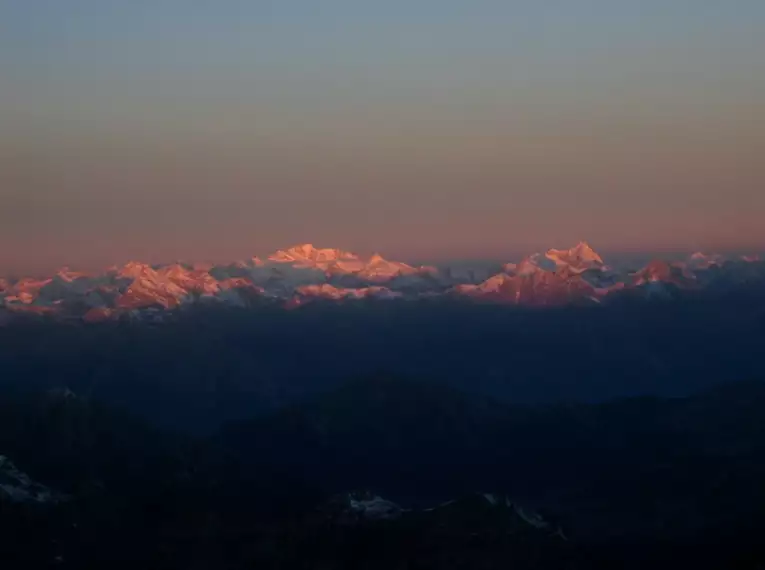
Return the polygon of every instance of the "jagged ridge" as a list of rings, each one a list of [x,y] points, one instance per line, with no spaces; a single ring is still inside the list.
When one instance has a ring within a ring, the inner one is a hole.
[[[92,275],[64,269],[47,278],[0,279],[0,324],[15,314],[38,314],[98,321],[127,315],[134,316],[158,315],[191,303],[214,302],[235,306],[246,306],[261,302],[276,302],[292,307],[318,300],[342,301],[364,299],[426,298],[435,295],[511,304],[545,306],[573,303],[599,303],[614,293],[626,291],[648,296],[667,295],[678,289],[698,289],[723,284],[745,283],[765,278],[764,263],[755,257],[726,258],[722,256],[697,253],[680,262],[656,260],[633,272],[612,270],[589,244],[582,242],[569,249],[552,249],[525,257],[518,263],[506,263],[494,271],[478,267],[466,270],[411,265],[386,259],[379,254],[366,257],[341,249],[319,248],[307,243],[280,250],[265,257],[224,265],[194,265],[179,263],[154,266],[135,261]]]

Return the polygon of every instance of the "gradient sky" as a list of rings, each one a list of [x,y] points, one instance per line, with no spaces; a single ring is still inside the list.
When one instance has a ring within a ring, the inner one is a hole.
[[[302,242],[369,252],[374,249],[398,258],[493,257],[587,240],[601,250],[763,248],[765,244],[765,3],[761,0],[431,0],[387,0],[383,2],[317,0],[0,0],[0,270],[7,272],[62,266],[93,267],[136,258],[151,261],[182,259],[230,260]]]

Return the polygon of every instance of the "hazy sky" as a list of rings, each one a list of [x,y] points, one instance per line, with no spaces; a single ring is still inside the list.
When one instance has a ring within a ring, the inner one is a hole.
[[[103,265],[127,260],[234,259],[305,241],[405,258],[495,256],[588,240],[602,250],[765,247],[765,0],[387,0],[379,2],[327,0],[0,0],[0,270]]]

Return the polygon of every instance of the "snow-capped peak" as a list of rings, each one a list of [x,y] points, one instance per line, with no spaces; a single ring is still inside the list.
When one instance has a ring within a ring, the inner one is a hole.
[[[692,269],[707,269],[716,265],[721,265],[725,262],[725,258],[721,255],[715,254],[706,254],[702,252],[696,252],[689,257],[687,263]]]
[[[143,314],[197,303],[215,301],[245,306],[280,300],[301,304],[320,297],[330,299],[394,298],[399,297],[416,299],[434,296],[459,294],[495,302],[544,306],[601,299],[625,289],[647,294],[672,284],[677,290],[730,286],[747,281],[765,282],[765,263],[756,263],[757,257],[692,254],[683,262],[656,261],[637,271],[625,268],[610,269],[588,243],[582,242],[569,249],[553,249],[526,257],[518,265],[508,264],[459,271],[458,267],[429,268],[386,259],[378,253],[362,257],[342,249],[318,248],[308,242],[275,252],[267,259],[254,258],[224,265],[177,263],[151,265],[135,261],[94,274],[77,273],[66,268],[47,278],[23,278],[0,279],[0,317],[30,314],[60,315],[67,318],[76,315],[92,321],[125,316],[141,318]]]
[[[280,250],[269,256],[269,261],[284,262],[293,262],[304,263],[308,262],[321,263],[325,263],[340,260],[355,260],[359,259],[357,255],[350,252],[339,249],[331,248],[316,248],[310,243],[306,243],[291,247],[285,250]]]
[[[548,255],[544,255],[539,253],[535,253],[523,259],[515,268],[515,272],[519,275],[528,275],[540,271],[554,271],[558,265],[555,259],[552,258]]]
[[[546,257],[556,262],[557,265],[569,265],[574,267],[593,266],[602,266],[604,262],[600,255],[587,243],[582,241],[572,248],[565,250],[550,249],[546,254]]]
[[[155,273],[151,266],[145,263],[133,261],[130,261],[120,268],[117,268],[117,275],[118,277],[134,279],[147,275],[151,275]]]
[[[378,253],[374,253],[370,258],[368,262],[369,265],[387,263],[387,261]]]
[[[536,253],[525,258],[517,265],[514,272],[519,275],[529,275],[541,271],[554,271],[563,269],[569,272],[578,274],[590,269],[604,270],[605,266],[602,258],[585,242],[581,242],[574,247],[566,250],[550,249],[544,254]]]
[[[7,457],[0,455],[0,498],[13,503],[31,503],[44,504],[61,502],[69,498],[65,495],[57,492],[31,479],[28,475],[17,468]]]
[[[86,277],[85,273],[78,272],[70,270],[69,267],[63,267],[57,271],[55,276],[63,281],[67,282],[71,282],[77,279],[82,277]]]

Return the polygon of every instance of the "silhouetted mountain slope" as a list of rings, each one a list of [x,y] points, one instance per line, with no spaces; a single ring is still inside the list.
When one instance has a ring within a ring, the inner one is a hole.
[[[237,470],[257,476],[284,473],[313,486],[318,495],[354,486],[370,487],[393,497],[438,499],[481,489],[502,489],[532,504],[549,505],[577,519],[583,532],[602,534],[686,534],[746,520],[750,522],[765,514],[765,497],[758,482],[765,473],[764,421],[758,410],[765,404],[765,389],[758,383],[742,384],[684,399],[633,398],[605,404],[544,408],[507,407],[430,383],[378,379],[356,382],[311,402],[256,421],[232,426],[220,435],[217,443],[228,451]]]
[[[283,545],[274,556],[265,555],[254,545],[249,548],[258,568],[329,568],[333,569],[434,568],[532,568],[555,567],[566,562],[574,550],[554,526],[508,502],[504,496],[473,494],[427,508],[396,510],[398,506],[373,495],[353,493],[336,497],[301,519],[295,525],[277,527],[271,530],[269,539]],[[385,516],[370,516],[363,513],[364,503],[384,503],[395,510]]]
[[[439,301],[394,305],[307,306],[299,311],[198,308],[161,325],[146,323],[111,323],[92,327],[47,323],[0,328],[0,386],[24,386],[35,389],[68,388],[81,395],[126,409],[156,425],[208,434],[224,422],[264,414],[335,388],[350,379],[378,374],[419,378],[512,403],[536,403],[598,401],[633,395],[687,395],[725,379],[765,379],[765,361],[758,355],[765,338],[765,297],[740,294],[715,300],[688,298],[650,303],[628,301],[595,308],[522,309]]]
[[[101,406],[68,390],[55,390],[43,394],[25,393],[4,393],[0,405],[0,450],[22,463],[29,472],[46,474],[46,481],[67,492],[75,492],[102,487],[125,489],[142,486],[148,480],[156,483],[159,474],[174,474],[182,471],[188,460],[192,445],[182,439],[151,428],[121,411]]]
[[[282,471],[305,474],[313,485],[325,485],[323,492],[335,492],[356,486],[376,488],[397,479],[437,495],[442,482],[448,480],[451,492],[460,489],[462,480],[474,471],[488,467],[482,459],[497,441],[497,427],[503,425],[505,408],[480,396],[468,396],[447,386],[424,382],[374,377],[351,383],[305,404],[253,422],[232,426],[216,438],[221,446],[243,451],[239,456],[259,470],[272,464]]]
[[[106,407],[68,391],[55,391],[43,393],[4,391],[0,400],[0,453],[10,457],[18,468],[57,493],[65,493],[65,500],[48,504],[32,501],[9,503],[0,496],[0,563],[3,567],[36,568],[125,568],[155,564],[161,558],[168,529],[196,525],[200,515],[209,506],[207,481],[195,472],[204,465],[204,445],[148,426],[121,411]],[[12,561],[19,566],[6,565]]]
[[[764,559],[756,547],[765,523],[765,415],[765,385],[757,382],[730,384],[687,398],[639,397],[597,404],[535,407],[510,406],[442,384],[377,375],[355,381],[278,412],[226,427],[210,440],[194,440],[165,433],[70,392],[5,395],[0,402],[0,450],[37,483],[67,494],[68,500],[42,509],[0,500],[0,536],[14,539],[1,545],[0,559],[27,561],[26,567],[103,568],[311,567],[320,561],[327,568],[375,567],[370,552],[383,551],[377,562],[418,564],[423,568],[445,568],[454,560],[467,567],[515,562],[516,567],[678,567],[719,567]],[[327,499],[338,490],[367,488],[400,504],[408,514],[396,520],[348,525],[325,508]],[[516,526],[521,512],[538,513],[563,525],[567,541]],[[504,504],[523,505],[529,510],[496,512],[482,503],[459,500],[451,510],[427,510],[459,497],[480,497],[495,491]]]

